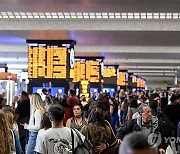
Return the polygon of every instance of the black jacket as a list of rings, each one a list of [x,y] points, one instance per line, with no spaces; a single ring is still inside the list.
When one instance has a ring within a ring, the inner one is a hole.
[[[124,137],[126,135],[134,132],[141,131],[141,129],[137,122],[137,119],[133,119],[130,121],[123,127],[117,132],[117,138],[121,139],[121,141]],[[159,131],[159,127],[157,127],[154,132],[158,132]]]

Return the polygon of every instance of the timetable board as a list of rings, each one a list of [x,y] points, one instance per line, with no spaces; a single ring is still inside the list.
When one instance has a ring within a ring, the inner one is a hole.
[[[93,83],[97,83],[101,82],[102,76],[101,72],[102,70],[102,62],[100,61],[93,60],[79,59],[81,60],[76,60],[74,64],[74,70],[70,70],[71,74],[70,76],[73,78],[73,82],[77,82],[81,81],[86,80]]]
[[[32,43],[28,44],[28,78],[46,78],[50,79],[52,78],[65,79],[69,77],[70,66],[73,67],[73,60],[75,60],[71,57],[75,54],[71,52],[74,52],[73,48],[65,46],[52,44],[54,45],[47,44],[37,43]]]
[[[113,66],[104,66],[104,72],[103,77],[105,78],[116,77],[117,75],[117,70],[116,72],[117,69]]]
[[[127,80],[127,74],[128,76],[127,72],[121,72],[121,70],[118,74],[117,85],[122,86],[127,86],[128,85]]]

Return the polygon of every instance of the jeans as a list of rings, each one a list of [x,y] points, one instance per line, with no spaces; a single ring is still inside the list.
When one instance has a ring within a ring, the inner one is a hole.
[[[114,132],[116,135],[116,123],[118,127],[119,125],[119,117],[117,112],[116,114],[112,115],[111,118],[111,125]]]
[[[125,111],[121,110],[120,112],[120,116],[121,124],[124,124],[126,119],[127,113],[127,111]]]
[[[29,134],[29,138],[27,147],[26,152],[26,154],[33,154],[36,144],[36,140],[38,132],[34,132],[30,131]]]

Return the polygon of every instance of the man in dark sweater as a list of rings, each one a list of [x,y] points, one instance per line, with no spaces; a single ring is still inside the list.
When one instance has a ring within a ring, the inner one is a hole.
[[[180,120],[180,112],[179,108],[177,104],[177,97],[176,95],[172,95],[170,99],[170,101],[171,101],[169,105],[168,105],[163,109],[163,113],[166,115],[176,128],[177,128],[178,124]]]

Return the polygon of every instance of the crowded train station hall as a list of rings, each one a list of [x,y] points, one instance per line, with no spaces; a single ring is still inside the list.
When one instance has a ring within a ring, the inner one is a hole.
[[[111,0],[38,0],[7,0],[0,2],[0,154],[180,154],[180,6],[180,0]]]

